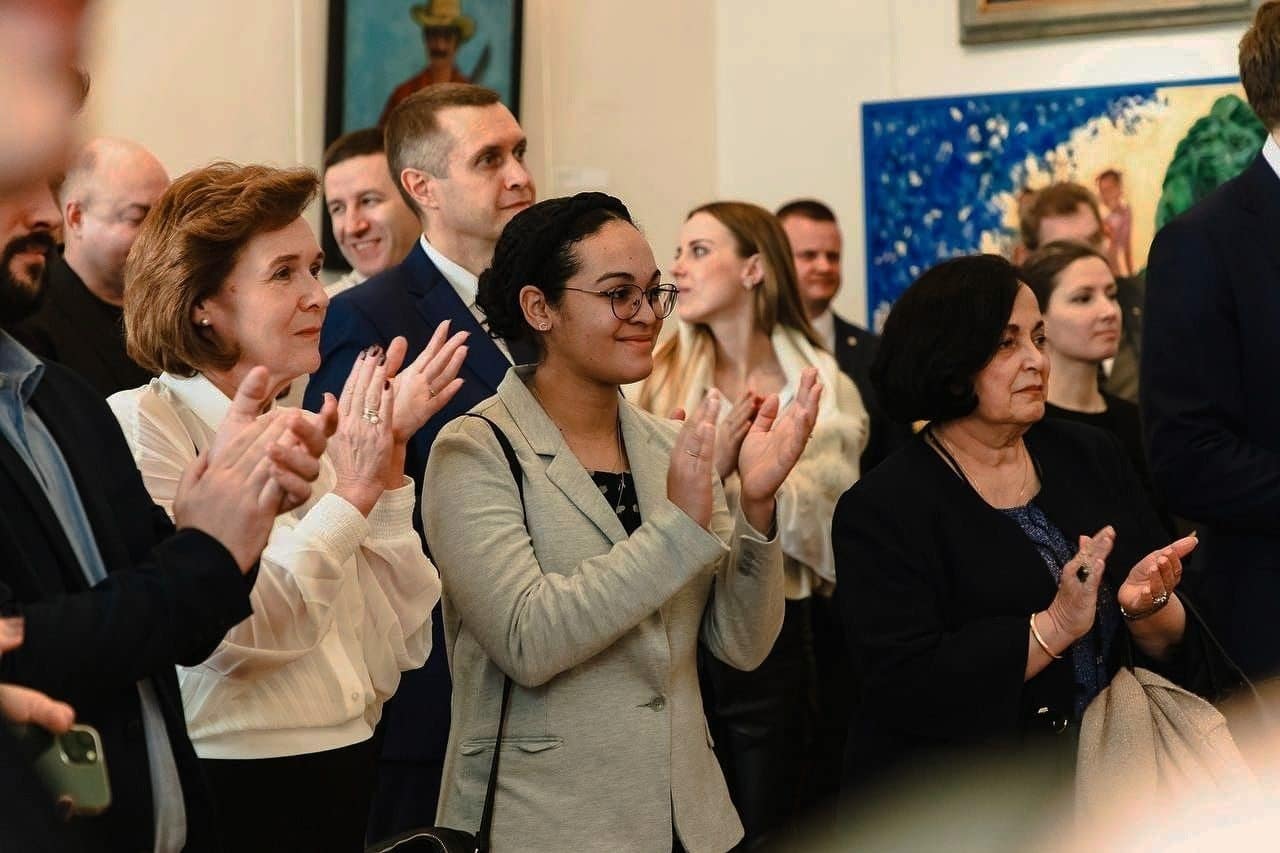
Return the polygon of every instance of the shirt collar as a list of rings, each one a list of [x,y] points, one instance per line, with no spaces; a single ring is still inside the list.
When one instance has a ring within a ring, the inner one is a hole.
[[[12,386],[17,388],[19,395],[25,404],[29,401],[43,374],[45,366],[39,359],[6,332],[0,329],[0,386]]]
[[[1261,153],[1277,176],[1280,177],[1280,144],[1278,144],[1274,134],[1268,134]]]
[[[421,246],[428,257],[463,300],[469,309],[475,307],[478,288],[478,277],[445,256],[429,243],[424,233],[420,239]]]
[[[835,339],[836,335],[834,313],[829,307],[812,320],[811,324],[830,352],[835,353]]]
[[[162,385],[212,430],[217,431],[229,410],[232,401],[206,377],[198,373],[188,378],[177,377],[166,372],[161,374],[156,381]]]

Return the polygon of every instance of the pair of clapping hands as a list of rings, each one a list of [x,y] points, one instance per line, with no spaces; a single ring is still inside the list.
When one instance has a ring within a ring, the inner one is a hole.
[[[1050,622],[1055,630],[1072,641],[1085,635],[1093,626],[1097,610],[1097,596],[1107,560],[1114,545],[1116,532],[1108,525],[1093,536],[1080,536],[1078,553],[1065,566],[1057,594],[1047,610]],[[1183,572],[1182,560],[1195,549],[1199,539],[1193,534],[1150,553],[1132,567],[1126,579],[1116,592],[1118,603],[1129,620],[1137,622],[1154,615],[1167,604],[1181,581]]]
[[[711,389],[691,415],[678,408],[671,417],[685,422],[673,445],[667,483],[669,500],[704,528],[709,527],[713,505],[712,475],[723,478],[735,472],[740,476],[739,504],[746,519],[756,530],[767,532],[771,529],[776,494],[799,459],[816,423],[822,388],[815,368],[804,369],[794,401],[781,413],[777,394],[761,398],[749,391],[732,407],[728,416],[717,426],[723,397],[717,390]]]
[[[173,505],[175,522],[179,528],[197,528],[219,540],[232,554],[242,571],[247,573],[258,560],[277,515],[300,506],[311,497],[311,484],[319,474],[319,457],[328,447],[337,478],[335,489],[366,515],[386,487],[401,483],[405,445],[411,436],[455,395],[463,381],[456,376],[466,355],[466,332],[448,336],[449,322],[441,323],[425,349],[413,363],[400,370],[407,347],[405,339],[398,336],[383,354],[380,348],[366,350],[354,365],[339,399],[328,393],[318,414],[291,408],[278,408],[261,414],[269,401],[267,369],[255,366],[242,382],[211,446],[184,471]]]

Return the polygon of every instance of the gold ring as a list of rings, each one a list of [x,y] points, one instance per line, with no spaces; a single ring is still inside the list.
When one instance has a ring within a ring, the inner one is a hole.
[[[361,418],[372,424],[376,425],[380,423],[381,419],[377,409],[365,408]]]

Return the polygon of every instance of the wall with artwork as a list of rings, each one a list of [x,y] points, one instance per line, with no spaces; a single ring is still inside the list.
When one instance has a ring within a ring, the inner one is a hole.
[[[746,198],[771,206],[799,194],[818,195],[834,205],[846,233],[846,286],[837,306],[854,319],[866,318],[861,106],[866,102],[1215,78],[1234,75],[1236,47],[1244,22],[964,47],[956,0],[525,0],[520,116],[533,141],[529,158],[543,197],[601,185],[629,200],[646,229],[660,262],[670,257],[681,217],[692,205],[716,195]],[[95,82],[84,123],[94,131],[134,136],[151,145],[174,174],[216,157],[319,165],[325,133],[328,0],[236,0],[184,5],[179,15],[170,0],[96,0],[89,63]],[[404,65],[387,71],[398,80],[410,76],[423,48],[410,27]],[[480,60],[481,38],[459,48],[457,65],[465,74]],[[379,7],[401,6],[405,24],[412,0],[376,0]],[[364,98],[369,112],[380,110],[385,93]],[[461,0],[466,14],[479,0]]]
[[[1226,77],[1236,74],[1236,48],[1246,22],[973,46],[962,46],[957,0],[808,0],[803,3],[778,3],[767,0],[718,0],[717,53],[718,166],[722,193],[774,205],[798,194],[813,194],[830,200],[841,220],[845,237],[846,285],[836,306],[855,320],[867,316],[861,108],[865,102]]]

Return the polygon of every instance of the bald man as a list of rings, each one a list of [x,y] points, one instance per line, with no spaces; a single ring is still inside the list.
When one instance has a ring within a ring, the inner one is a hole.
[[[10,331],[39,357],[60,362],[83,376],[105,396],[148,383],[152,376],[128,358],[125,349],[122,312],[125,261],[143,220],[168,185],[169,177],[157,158],[138,143],[120,139],[100,138],[89,141],[75,156],[58,193],[66,242],[63,257],[51,259],[46,296],[37,313]]]

